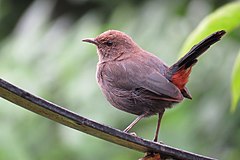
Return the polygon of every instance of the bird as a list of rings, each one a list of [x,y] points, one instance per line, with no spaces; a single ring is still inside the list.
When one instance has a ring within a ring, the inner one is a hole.
[[[123,32],[116,30],[109,30],[102,33],[95,38],[86,38],[81,41],[93,44],[97,47],[98,58],[99,60],[97,65],[96,78],[100,88],[103,94],[111,105],[121,110],[138,116],[136,118],[123,132],[128,132],[134,125],[142,119],[149,116],[158,115],[158,118],[156,130],[153,141],[157,142],[162,117],[166,109],[171,108],[176,104],[182,102],[185,98],[192,99],[192,97],[186,86],[193,66],[197,63],[198,59],[197,58],[205,52],[210,46],[219,41],[226,32],[223,30],[216,31],[195,45],[181,58],[177,62],[170,66],[169,66],[163,61],[155,55],[143,49],[129,36]]]

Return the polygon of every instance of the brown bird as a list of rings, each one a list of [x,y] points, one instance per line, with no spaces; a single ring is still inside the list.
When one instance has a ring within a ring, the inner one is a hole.
[[[154,141],[158,140],[158,134],[162,117],[166,108],[171,108],[175,104],[180,102],[185,98],[192,99],[192,97],[185,86],[186,84],[193,65],[197,63],[197,58],[209,48],[213,44],[220,40],[225,33],[225,31],[223,30],[216,32],[206,38],[196,45],[192,47],[190,51],[183,57],[170,67],[167,66],[164,62],[154,55],[144,50],[135,43],[129,36],[122,32],[115,30],[109,30],[94,38],[85,39],[82,41],[91,43],[96,45],[99,58],[99,61],[97,67],[97,81],[103,93],[109,102],[115,107],[126,112],[137,115],[139,116],[123,131],[127,132],[142,118],[158,114],[158,121]]]

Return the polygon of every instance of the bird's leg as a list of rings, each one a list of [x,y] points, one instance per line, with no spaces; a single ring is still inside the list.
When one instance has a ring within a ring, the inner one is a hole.
[[[155,142],[159,141],[158,140],[158,136],[160,128],[161,120],[165,110],[163,110],[163,112],[158,113],[158,121],[156,130],[154,139],[152,140]]]
[[[125,129],[124,130],[123,132],[127,132],[139,121],[147,115],[145,114],[143,114],[139,116]]]

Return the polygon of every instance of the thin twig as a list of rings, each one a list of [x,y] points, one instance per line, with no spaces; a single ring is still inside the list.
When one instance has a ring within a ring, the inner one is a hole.
[[[15,104],[40,115],[62,124],[75,129],[91,135],[108,141],[128,148],[143,152],[156,152],[161,154],[161,157],[168,157],[173,159],[182,160],[214,160],[211,158],[200,155],[182,150],[168,146],[164,144],[157,143],[137,137],[121,131],[98,123],[83,117],[66,109],[55,104],[47,101],[43,99],[21,89],[7,82],[0,78],[0,97],[1,97]]]

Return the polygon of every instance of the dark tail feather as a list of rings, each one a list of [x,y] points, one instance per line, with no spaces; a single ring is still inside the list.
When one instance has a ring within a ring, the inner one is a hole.
[[[226,32],[223,30],[220,31],[218,31],[212,34],[197,44],[193,46],[189,52],[183,57],[173,65],[170,68],[170,69],[172,73],[176,72],[184,66],[186,66],[183,68],[187,68],[191,66],[198,61],[195,59],[200,56],[202,54],[212,45],[221,39],[221,38]]]
[[[191,72],[191,69],[193,65],[197,62],[197,58],[202,54],[212,45],[221,39],[221,38],[226,32],[223,30],[216,32],[206,38],[191,48],[191,49],[187,54],[174,64],[170,67],[166,77],[175,85],[180,89],[184,97],[187,98],[191,99],[192,98],[190,94],[185,86],[188,81],[188,78]]]

